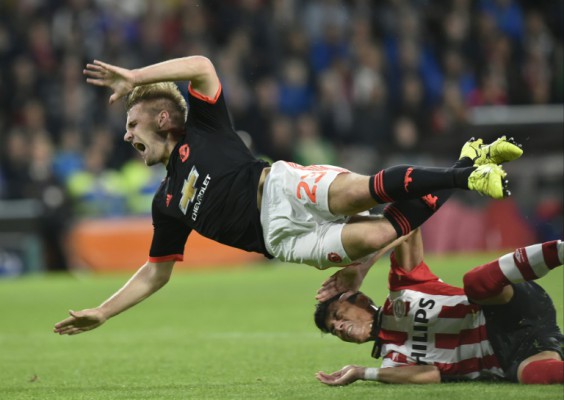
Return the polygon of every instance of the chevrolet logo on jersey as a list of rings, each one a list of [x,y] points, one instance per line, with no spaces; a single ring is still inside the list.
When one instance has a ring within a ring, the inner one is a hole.
[[[199,173],[195,166],[193,166],[188,176],[184,181],[182,189],[182,196],[179,205],[179,207],[185,216],[191,203],[195,202],[192,210],[191,219],[196,222],[201,205],[203,201],[203,198],[210,182],[211,178],[209,174],[207,174],[200,188],[196,187],[196,183],[199,177]]]
[[[182,196],[179,203],[179,207],[185,216],[189,206],[191,202],[195,199],[197,190],[196,186],[196,182],[199,176],[196,166],[193,166],[188,177],[184,181],[182,189]]]
[[[209,183],[211,179],[210,175],[208,174],[205,178],[200,189],[196,197],[196,201],[193,207],[192,213],[191,217],[193,221],[196,221],[200,207],[203,201],[203,198],[208,187]]]

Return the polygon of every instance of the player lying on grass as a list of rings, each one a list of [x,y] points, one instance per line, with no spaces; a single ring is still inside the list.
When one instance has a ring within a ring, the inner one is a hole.
[[[423,223],[433,212],[418,199],[433,190],[455,188],[471,190],[496,198],[508,196],[506,174],[498,164],[518,158],[523,151],[504,137],[487,146],[479,140],[465,145],[466,157],[460,161],[461,168],[428,168],[404,165],[385,169],[372,176],[361,175],[333,166],[302,166],[281,160],[270,165],[253,157],[232,127],[220,82],[212,63],[205,57],[194,56],[170,60],[133,71],[97,61],[84,69],[88,84],[111,88],[110,104],[126,96],[127,123],[124,140],[131,143],[149,166],[160,163],[166,166],[167,174],[154,197],[152,212],[154,232],[148,260],[126,284],[99,307],[70,313],[70,317],[56,324],[54,331],[60,334],[76,334],[92,329],[156,292],[169,280],[175,262],[183,259],[184,245],[192,230],[221,243],[285,261],[308,264],[322,269],[333,266],[344,267],[373,253]],[[356,215],[384,203],[394,203],[384,211],[384,219]],[[174,82],[191,81],[188,89],[189,111],[185,100]],[[355,268],[369,268],[369,262]]]
[[[502,379],[523,383],[564,383],[564,366],[562,349],[564,338],[556,322],[556,312],[549,296],[542,288],[532,281],[545,275],[563,263],[564,245],[560,240],[520,248],[491,262],[473,269],[464,275],[464,289],[446,284],[433,274],[424,261],[424,250],[420,232],[418,228],[403,242],[397,246],[391,256],[391,267],[389,275],[389,294],[382,307],[376,307],[370,298],[359,292],[343,300],[339,295],[318,304],[315,313],[315,324],[324,332],[331,333],[344,341],[358,343],[375,342],[372,355],[376,358],[383,357],[382,368],[377,368],[349,365],[331,374],[317,372],[317,379],[328,385],[346,385],[359,380],[371,380],[389,383],[437,383],[454,379]]]

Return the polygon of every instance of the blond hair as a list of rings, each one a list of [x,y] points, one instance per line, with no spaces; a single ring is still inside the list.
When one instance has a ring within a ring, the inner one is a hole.
[[[142,85],[135,87],[127,97],[125,103],[126,110],[128,111],[137,104],[143,102],[150,102],[155,104],[151,108],[152,112],[157,113],[164,109],[169,111],[173,123],[179,127],[182,127],[186,121],[188,113],[188,109],[186,101],[175,83],[171,82],[159,82],[157,83]]]

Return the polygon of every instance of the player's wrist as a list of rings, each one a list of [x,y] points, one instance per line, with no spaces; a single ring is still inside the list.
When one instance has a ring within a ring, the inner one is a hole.
[[[141,77],[141,73],[140,69],[131,69],[130,72],[130,78],[131,90],[132,90],[137,86],[141,85],[142,84]]]
[[[373,367],[369,367],[364,369],[363,378],[364,380],[369,381],[378,381],[379,374],[380,368]]]
[[[97,310],[98,319],[102,322],[104,322],[109,319],[115,315],[116,315],[120,312],[113,310],[105,304],[103,304],[95,308],[96,312]]]

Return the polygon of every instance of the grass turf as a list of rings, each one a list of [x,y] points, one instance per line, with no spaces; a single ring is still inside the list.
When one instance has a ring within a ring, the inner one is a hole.
[[[68,308],[80,309],[97,305],[123,284],[128,276],[91,276],[73,277],[66,275],[36,276],[0,281],[0,399],[237,399],[414,399],[564,399],[564,385],[542,386],[526,386],[503,383],[457,383],[425,386],[405,385],[387,385],[371,382],[359,382],[344,388],[326,387],[315,380],[314,373],[319,370],[334,371],[347,364],[376,365],[376,361],[370,358],[371,345],[348,344],[317,332],[312,319],[315,292],[322,280],[336,270],[317,271],[308,267],[274,263],[246,268],[182,272],[177,271],[168,285],[150,299],[112,320],[97,330],[72,337],[61,337],[51,332],[53,324],[66,316]],[[490,255],[427,258],[428,265],[446,282],[459,286],[465,270],[494,258]],[[387,263],[381,262],[370,272],[363,289],[380,304],[386,293]],[[559,325],[563,326],[563,268],[538,281],[552,296],[557,307]]]

